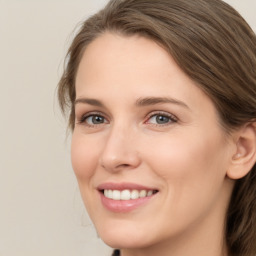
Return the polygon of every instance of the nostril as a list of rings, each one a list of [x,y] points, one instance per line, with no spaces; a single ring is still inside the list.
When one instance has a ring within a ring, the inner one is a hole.
[[[122,164],[117,167],[129,167],[131,165],[127,164]]]

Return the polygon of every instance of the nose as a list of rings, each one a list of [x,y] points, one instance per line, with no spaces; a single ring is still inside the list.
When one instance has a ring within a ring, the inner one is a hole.
[[[136,149],[137,143],[136,136],[131,130],[126,128],[116,127],[111,130],[107,136],[104,147],[99,160],[101,166],[106,170],[110,172],[118,172],[124,170],[131,170],[136,168],[140,165],[141,161],[140,157]]]

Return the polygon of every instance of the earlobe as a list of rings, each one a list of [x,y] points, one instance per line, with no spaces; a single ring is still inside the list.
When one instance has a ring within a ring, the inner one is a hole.
[[[232,156],[231,165],[228,171],[227,172],[227,176],[232,179],[238,179],[242,178],[248,174],[254,165],[256,161],[256,122],[251,122],[253,123],[248,123],[239,130],[236,133],[236,141],[235,139],[236,147],[236,151],[234,155]]]

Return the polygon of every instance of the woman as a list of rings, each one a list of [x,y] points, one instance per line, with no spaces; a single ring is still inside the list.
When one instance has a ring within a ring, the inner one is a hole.
[[[122,256],[139,255],[183,256],[187,255],[220,256],[229,255],[256,256],[256,119],[256,36],[240,15],[229,5],[219,0],[111,0],[105,8],[84,22],[68,52],[67,64],[58,87],[60,106],[69,111],[69,125],[72,131],[72,162],[82,197],[88,212],[102,240],[113,248],[121,248],[113,254]]]

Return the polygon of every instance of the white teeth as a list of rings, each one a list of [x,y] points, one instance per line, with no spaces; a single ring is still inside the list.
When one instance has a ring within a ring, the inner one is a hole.
[[[139,197],[139,191],[137,190],[132,190],[130,197],[132,199],[138,199]]]
[[[151,190],[147,192],[147,196],[151,196],[153,193],[153,191]]]
[[[131,194],[129,190],[124,190],[122,191],[121,192],[121,200],[130,200],[130,194]]]
[[[147,193],[146,190],[141,190],[139,194],[140,198],[142,198],[146,197]]]
[[[111,199],[116,200],[132,200],[140,198],[142,198],[153,195],[153,190],[145,191],[147,190],[133,190],[131,191],[127,189],[125,190],[120,191],[118,190],[104,190],[104,196]]]
[[[113,191],[112,190],[108,190],[108,198],[113,198]]]
[[[108,198],[111,198],[112,200],[113,196],[113,191],[111,190],[104,190],[104,196]]]
[[[113,190],[112,199],[115,200],[120,200],[121,198],[121,192],[117,190]]]

